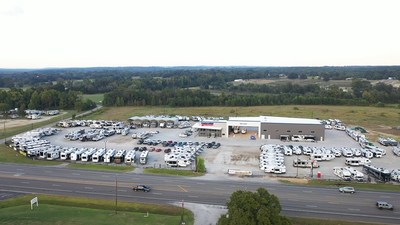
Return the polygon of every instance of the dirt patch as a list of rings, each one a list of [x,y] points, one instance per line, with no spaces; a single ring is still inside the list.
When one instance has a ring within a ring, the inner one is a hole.
[[[307,184],[308,182],[308,180],[307,179],[297,178],[279,178],[280,181],[289,181],[290,183],[301,184]]]
[[[26,125],[31,124],[42,122],[48,120],[49,120],[59,115],[54,115],[56,116],[43,116],[42,118],[33,120],[31,119],[24,118],[20,119],[0,119],[0,125],[5,126],[5,128],[12,128]]]

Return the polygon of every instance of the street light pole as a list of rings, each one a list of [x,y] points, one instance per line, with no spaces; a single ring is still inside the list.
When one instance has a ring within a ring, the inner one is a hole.
[[[118,194],[117,181],[117,176],[115,173],[115,214],[117,214],[117,203],[118,195],[117,192]]]

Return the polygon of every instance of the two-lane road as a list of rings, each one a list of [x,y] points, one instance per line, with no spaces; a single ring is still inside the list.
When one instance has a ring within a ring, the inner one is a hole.
[[[266,188],[269,192],[278,196],[282,206],[282,210],[285,215],[336,219],[373,222],[391,224],[400,224],[400,211],[378,210],[374,205],[376,200],[386,200],[394,203],[395,207],[399,208],[400,193],[394,192],[359,191],[354,194],[340,194],[337,188],[315,187],[289,185],[264,181],[256,181],[250,177],[242,182],[227,180],[204,180],[197,178],[176,177],[128,173],[118,174],[107,172],[82,170],[45,166],[6,164],[0,164],[0,193],[37,193],[56,194],[72,196],[80,196],[109,199],[115,199],[116,191],[119,200],[166,204],[181,201],[217,205],[226,205],[231,193],[237,190],[255,190],[260,187]],[[146,184],[152,187],[152,191],[148,193],[135,192],[131,189],[134,184]]]

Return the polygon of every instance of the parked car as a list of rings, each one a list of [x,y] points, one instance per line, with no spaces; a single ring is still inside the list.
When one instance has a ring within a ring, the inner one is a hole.
[[[394,209],[393,205],[383,201],[377,201],[376,204],[377,208],[382,209],[387,209],[392,210]]]
[[[342,187],[338,189],[340,190],[339,191],[343,193],[355,193],[355,189],[352,187]]]
[[[146,185],[136,185],[138,186],[134,186],[132,189],[135,191],[139,191],[148,192],[152,189],[148,186]]]

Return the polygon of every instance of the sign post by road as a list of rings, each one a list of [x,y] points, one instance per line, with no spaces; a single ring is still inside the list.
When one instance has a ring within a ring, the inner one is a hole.
[[[31,202],[31,210],[33,210],[33,206],[36,202],[36,206],[38,207],[38,198],[36,197],[32,199],[31,198],[30,204]]]

